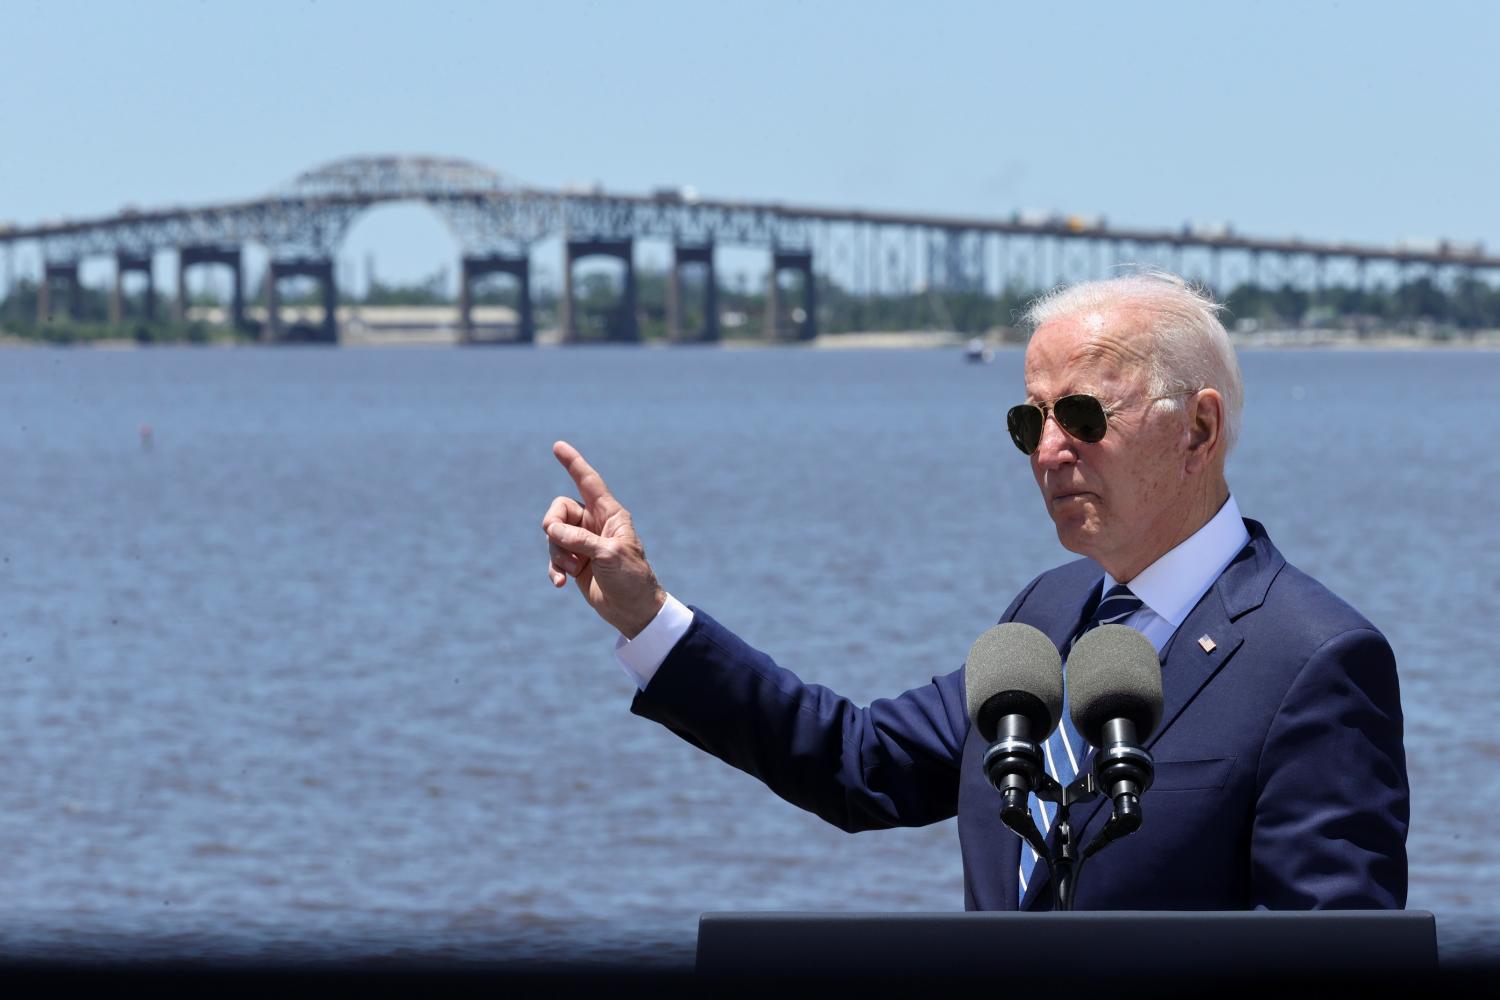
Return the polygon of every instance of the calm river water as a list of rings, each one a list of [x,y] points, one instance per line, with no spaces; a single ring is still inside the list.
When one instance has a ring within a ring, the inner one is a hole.
[[[0,355],[0,463],[5,479],[0,561],[0,949],[7,956],[635,961],[673,966],[690,963],[699,912],[724,909],[961,910],[963,893],[954,825],[845,836],[626,710],[633,688],[611,659],[612,636],[575,595],[548,586],[540,514],[569,483],[548,452],[559,436],[578,444],[632,510],[663,582],[799,672],[861,701],[897,693],[955,667],[1027,579],[1065,557],[1002,422],[1021,385],[1019,351],[973,367],[951,353],[600,349],[13,351]],[[1436,911],[1445,957],[1500,947],[1500,850],[1483,822],[1500,790],[1500,675],[1493,624],[1500,601],[1500,447],[1500,353],[1246,352],[1247,422],[1229,477],[1243,511],[1263,521],[1287,557],[1349,599],[1390,635],[1401,665],[1413,799],[1410,906]]]

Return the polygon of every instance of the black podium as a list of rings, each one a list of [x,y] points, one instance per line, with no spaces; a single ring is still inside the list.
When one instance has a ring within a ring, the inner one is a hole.
[[[1142,981],[1207,979],[1212,981],[1323,978],[1416,980],[1437,973],[1436,925],[1432,914],[1424,911],[1199,912],[1030,912],[948,913],[797,913],[791,912],[705,913],[700,917],[696,971],[701,977],[841,977],[924,976],[999,979],[1018,975],[1035,980],[1101,976]]]

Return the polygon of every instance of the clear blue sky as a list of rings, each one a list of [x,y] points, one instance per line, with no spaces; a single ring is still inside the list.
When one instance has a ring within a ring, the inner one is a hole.
[[[537,186],[596,180],[625,192],[692,183],[703,195],[1002,216],[1019,207],[1104,214],[1113,222],[1157,226],[1226,219],[1244,233],[1376,241],[1440,236],[1500,246],[1500,125],[1500,4],[1477,2],[1002,3],[924,2],[422,2],[267,0],[239,3],[148,0],[138,3],[0,0],[0,220],[21,223],[142,206],[252,197],[323,161],[370,151],[468,157]],[[417,206],[374,210],[356,224],[342,255],[356,261],[373,251],[384,278],[414,278],[451,262],[457,251],[436,218]]]

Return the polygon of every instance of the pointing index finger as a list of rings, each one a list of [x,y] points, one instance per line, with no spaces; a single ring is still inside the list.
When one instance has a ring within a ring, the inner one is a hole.
[[[618,506],[598,472],[586,461],[578,450],[564,441],[557,441],[553,447],[554,455],[567,471],[577,486],[585,505],[591,506],[607,514]]]

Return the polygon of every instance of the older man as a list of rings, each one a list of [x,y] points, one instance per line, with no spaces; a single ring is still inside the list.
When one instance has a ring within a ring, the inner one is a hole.
[[[1037,626],[1065,651],[1076,636],[1105,617],[1137,628],[1157,647],[1163,666],[1164,712],[1149,748],[1156,760],[1156,781],[1143,800],[1146,825],[1092,860],[1074,903],[1079,909],[1359,908],[1404,906],[1407,881],[1405,845],[1409,808],[1396,667],[1386,639],[1350,606],[1286,562],[1259,523],[1241,518],[1223,473],[1240,418],[1242,391],[1235,355],[1211,301],[1171,275],[1145,274],[1077,285],[1043,298],[1028,315],[1034,330],[1025,357],[1026,400],[1008,414],[1012,438],[1027,455],[1062,545],[1086,558],[1043,573],[1022,590],[1001,618]],[[957,814],[968,909],[1045,909],[1052,903],[1045,869],[999,821],[999,798],[981,773],[985,742],[968,726],[962,670],[863,709],[782,669],[703,612],[682,605],[659,587],[626,512],[576,450],[561,441],[553,449],[579,487],[584,502],[560,496],[544,516],[554,586],[573,577],[590,605],[622,633],[616,653],[640,686],[631,711],[665,724],[685,739],[761,779],[778,794],[847,830],[928,824]],[[1049,767],[1066,781],[1089,752],[1065,726],[1049,744]],[[1108,816],[1098,802],[1072,814],[1077,843],[1086,843]]]

